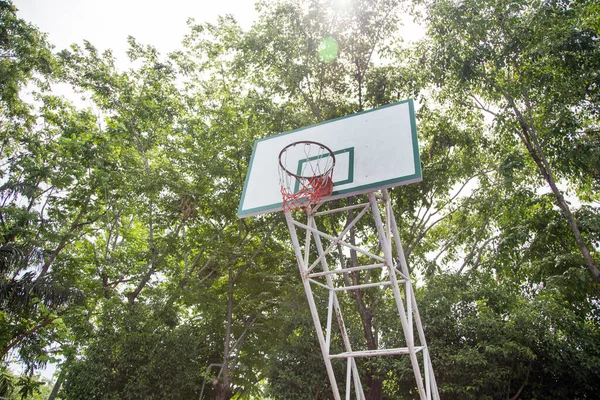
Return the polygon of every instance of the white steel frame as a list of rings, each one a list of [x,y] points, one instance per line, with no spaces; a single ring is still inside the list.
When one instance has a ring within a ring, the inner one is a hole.
[[[307,224],[294,220],[291,211],[286,211],[285,215],[312,317],[335,400],[341,400],[340,394],[332,365],[332,359],[347,359],[345,399],[350,400],[353,385],[357,400],[366,399],[355,359],[359,357],[369,357],[405,354],[409,356],[421,400],[439,400],[439,395],[408,269],[397,226],[390,203],[388,191],[383,189],[380,194],[368,193],[369,202],[320,212],[318,205],[312,208],[307,208]],[[353,351],[336,292],[368,288],[370,287],[391,287],[405,339],[406,347],[387,349]],[[370,210],[377,229],[382,255],[377,255],[343,240],[345,236]],[[326,256],[339,245],[354,250],[374,260],[373,264],[344,268],[340,264],[330,270]],[[356,216],[337,237],[328,234],[319,230],[316,223],[316,217],[334,213],[347,212],[351,210],[359,211]],[[388,279],[380,282],[340,286],[331,276],[352,272],[379,269]],[[329,291],[326,328],[323,329],[316,306],[311,285],[323,287]],[[332,323],[334,312],[339,325],[339,329],[345,351],[339,354],[330,354]],[[297,236],[297,228],[305,230],[305,244],[303,249]],[[310,248],[313,241],[318,255],[316,259],[310,260]],[[322,238],[326,238],[331,242],[327,248],[323,248]],[[422,353],[422,369],[417,356],[418,352]],[[314,270],[319,265],[323,268],[319,273]],[[418,345],[415,344],[415,327],[418,338]],[[325,283],[319,282],[317,278],[325,279]],[[396,251],[396,259],[393,258],[394,247]]]

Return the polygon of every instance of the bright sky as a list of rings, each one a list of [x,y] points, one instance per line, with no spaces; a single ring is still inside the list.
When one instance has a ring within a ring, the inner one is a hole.
[[[193,18],[198,22],[215,22],[219,15],[232,14],[244,29],[249,29],[258,16],[254,6],[256,0],[169,0],[165,1],[151,0],[13,0],[21,18],[38,26],[40,30],[49,34],[49,41],[59,50],[66,48],[73,43],[81,44],[84,39],[90,41],[98,50],[112,49],[118,60],[126,63],[127,38],[130,34],[140,43],[153,45],[163,55],[180,47],[180,42],[188,32],[187,19]],[[400,29],[405,40],[414,40],[423,36],[423,29],[413,24],[410,18],[404,18],[404,27]]]
[[[38,26],[40,30],[49,34],[49,40],[59,51],[74,43],[81,44],[85,38],[100,50],[111,48],[118,59],[124,59],[127,48],[127,38],[130,34],[143,44],[151,44],[163,54],[179,47],[181,41],[188,30],[186,22],[189,18],[193,18],[198,22],[215,22],[218,15],[233,14],[244,30],[248,29],[258,15],[254,8],[255,0],[170,0],[166,1],[148,0],[13,0],[21,18]]]

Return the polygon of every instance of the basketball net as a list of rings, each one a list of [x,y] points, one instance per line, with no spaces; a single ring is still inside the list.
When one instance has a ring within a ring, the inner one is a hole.
[[[284,211],[289,211],[318,204],[325,198],[331,196],[333,189],[333,171],[335,164],[335,156],[329,148],[319,143],[310,141],[303,141],[290,144],[282,149],[279,156],[279,174],[282,199],[282,207]],[[290,171],[291,168],[297,168],[297,173]]]

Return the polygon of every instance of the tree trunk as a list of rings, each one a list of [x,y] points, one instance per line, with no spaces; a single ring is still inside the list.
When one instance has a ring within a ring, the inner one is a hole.
[[[548,183],[563,214],[566,218],[570,228],[573,233],[576,243],[580,251],[581,252],[589,270],[597,281],[600,282],[600,271],[582,236],[576,219],[569,207],[562,194],[552,179],[547,179]]]
[[[365,394],[365,400],[381,400],[383,395],[382,390],[383,383],[382,379],[377,376],[369,371],[368,370],[365,378],[365,382],[367,387],[367,391]]]
[[[60,390],[61,386],[65,379],[67,370],[73,359],[72,357],[69,357],[61,367],[61,371],[58,377],[48,398],[48,400],[55,400]]]
[[[589,249],[588,245],[583,238],[579,229],[578,222],[569,207],[555,181],[551,166],[540,143],[536,129],[527,119],[515,102],[512,96],[505,91],[498,85],[485,79],[485,82],[492,85],[505,99],[513,111],[520,129],[516,129],[516,133],[519,138],[526,148],[552,192],[559,207],[569,226],[574,236],[575,242],[583,257],[586,265],[596,281],[600,283],[600,270]]]
[[[559,207],[561,210],[574,236],[575,242],[583,257],[588,269],[592,274],[596,281],[600,283],[600,271],[587,245],[580,232],[577,220],[571,211],[562,193],[556,184],[550,164],[539,142],[537,133],[533,127],[528,124],[528,122],[509,96],[505,94],[505,97],[512,107],[518,120],[521,130],[518,134],[551,190]]]
[[[217,378],[214,379],[212,383],[216,393],[215,400],[227,400],[231,398],[233,393],[233,389],[231,381],[229,360],[230,362],[231,341],[233,318],[233,310],[234,280],[233,271],[229,267],[228,274],[228,300],[227,319],[222,366]]]
[[[227,400],[231,399],[232,395],[232,389],[231,385],[227,384],[222,384],[218,379],[214,379],[212,383],[216,393],[215,398],[217,400]]]

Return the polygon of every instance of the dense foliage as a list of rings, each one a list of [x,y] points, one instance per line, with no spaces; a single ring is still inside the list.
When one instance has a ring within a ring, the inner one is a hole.
[[[443,399],[595,398],[600,390],[600,312],[598,256],[600,241],[600,8],[595,1],[556,1],[452,0],[405,3],[398,0],[279,0],[258,2],[259,18],[247,32],[229,15],[213,23],[191,23],[181,49],[165,56],[129,37],[130,69],[119,69],[110,50],[101,53],[88,41],[56,52],[36,27],[22,20],[11,1],[0,1],[0,247],[0,396],[10,398],[121,399],[212,398],[328,399],[332,395],[283,221],[277,214],[239,220],[235,213],[255,139],[411,97],[415,98],[424,181],[392,190],[392,200],[412,273],[440,392]],[[383,293],[359,290],[343,299],[344,306],[357,310],[348,323],[352,335],[371,349],[401,340],[394,314],[378,302]],[[408,359],[393,357],[360,364],[369,399],[413,399],[416,388]],[[428,31],[418,43],[403,42],[399,28],[401,14],[410,12]],[[53,384],[47,386],[37,373],[50,362],[58,368]],[[351,237],[376,246],[372,227],[363,225]],[[69,86],[84,103],[56,95],[56,85]],[[343,230],[345,221],[330,219],[329,230]],[[356,264],[356,254],[348,254],[343,265]]]

